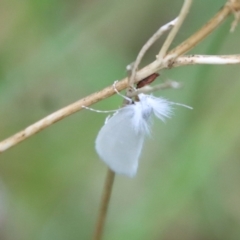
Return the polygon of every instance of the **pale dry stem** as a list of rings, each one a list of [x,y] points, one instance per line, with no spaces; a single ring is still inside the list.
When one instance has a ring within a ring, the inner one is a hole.
[[[192,4],[192,0],[185,0],[179,15],[177,23],[175,24],[173,28],[169,34],[160,51],[157,57],[159,61],[163,61],[162,60],[165,56],[171,44],[180,28],[188,13],[191,5]]]
[[[235,18],[231,25],[231,27],[230,32],[234,32],[240,20],[240,8],[239,10],[240,1],[238,0],[229,0],[229,4],[228,2],[230,8],[232,9],[232,12]]]
[[[137,91],[132,92],[129,97],[134,97],[141,93],[148,94],[146,93],[151,93],[155,91],[167,89],[172,88],[172,89],[176,89],[181,87],[181,84],[175,81],[169,80],[165,82],[154,86],[151,86],[147,85],[141,88],[137,89],[135,90]]]
[[[199,30],[189,38],[181,44],[172,50],[168,53],[169,58],[173,56],[170,55],[179,56],[189,51],[193,48],[221,24],[227,17],[232,11],[232,8],[228,5],[230,4],[225,4],[225,6],[221,8],[217,14],[210,20]]]
[[[103,191],[102,197],[99,210],[99,214],[97,220],[96,226],[93,238],[93,240],[101,240],[103,236],[104,227],[105,223],[110,200],[111,195],[114,181],[115,175],[115,173],[110,169],[108,169],[104,186]]]
[[[219,56],[213,55],[189,55],[179,57],[174,61],[172,66],[175,67],[187,65],[204,64],[224,65],[235,64],[240,64],[240,54],[236,55],[217,55]]]
[[[168,31],[178,22],[178,18],[175,18],[175,19],[168,23],[160,27],[153,35],[144,45],[140,51],[136,59],[131,68],[131,69],[127,69],[132,71],[131,72],[129,79],[129,83],[128,83],[130,87],[133,87],[135,80],[137,70],[140,63],[146,53],[151,46],[167,31]],[[131,65],[129,65],[129,68],[130,68]]]

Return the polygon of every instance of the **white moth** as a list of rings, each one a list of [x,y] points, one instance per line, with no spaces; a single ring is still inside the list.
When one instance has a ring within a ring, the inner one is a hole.
[[[162,98],[158,98],[151,95],[139,94],[139,102],[135,102],[131,104],[127,105],[115,112],[113,116],[109,118],[105,121],[105,125],[101,128],[96,139],[96,150],[101,159],[107,164],[110,169],[119,174],[123,174],[129,177],[134,177],[137,171],[139,158],[140,156],[144,141],[146,135],[150,133],[151,117],[154,115],[163,121],[171,116],[172,108],[171,106],[176,103],[170,102]]]

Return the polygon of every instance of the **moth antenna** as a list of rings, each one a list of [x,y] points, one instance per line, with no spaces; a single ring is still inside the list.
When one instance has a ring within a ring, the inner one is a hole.
[[[104,123],[105,124],[107,124],[108,120],[112,117],[109,115],[108,115],[105,120]]]
[[[192,110],[193,108],[187,105],[179,103],[172,102],[168,102],[174,105],[176,105],[184,107],[189,109]]]
[[[122,97],[129,102],[131,103],[134,101],[132,99],[128,97],[121,94],[116,88],[116,84],[118,81],[117,79],[113,84],[114,91],[120,96]]]
[[[110,110],[106,111],[98,110],[88,107],[84,106],[81,107],[83,108],[94,112],[101,113],[110,113],[118,111],[118,109],[114,110]]]

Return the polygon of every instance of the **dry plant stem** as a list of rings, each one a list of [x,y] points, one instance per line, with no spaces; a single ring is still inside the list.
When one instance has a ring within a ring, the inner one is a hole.
[[[174,55],[179,56],[187,52],[193,48],[200,42],[208,35],[220,25],[227,17],[231,12],[232,10],[229,5],[230,4],[225,4],[225,6],[219,10],[219,12],[208,22],[198,31],[185,41],[174,49],[169,52],[168,55]],[[240,8],[240,4],[239,2],[239,6]]]
[[[177,23],[178,19],[179,18],[175,18],[175,19],[168,23],[158,29],[156,33],[146,42],[140,51],[136,59],[136,60],[133,65],[131,70],[132,72],[129,79],[129,86],[133,87],[135,81],[136,73],[137,70],[139,65],[145,54],[152,45],[167,31],[168,31]]]
[[[177,23],[175,25],[169,34],[160,51],[158,55],[158,59],[161,61],[166,54],[171,44],[180,28],[188,13],[191,5],[192,4],[192,0],[185,0],[179,15]]]
[[[147,71],[152,73],[151,74],[160,70],[161,69],[171,67],[175,59],[193,48],[199,43],[215,29],[224,21],[231,12],[233,8],[230,8],[229,4],[225,4],[225,6],[208,22],[198,31],[178,46],[172,50],[164,57],[163,61],[159,61],[158,59],[147,66],[145,68],[141,69],[141,74],[143,70]],[[240,8],[240,2],[239,5],[235,5],[236,9]],[[138,73],[136,76],[137,80],[138,78]]]
[[[163,83],[153,86],[151,86],[147,85],[139,89],[138,89],[132,93],[131,94],[129,97],[134,97],[141,93],[146,93],[144,94],[152,92],[159,90],[162,90],[170,88],[176,89],[181,87],[181,84],[175,81],[169,81],[171,80],[167,81]]]
[[[104,227],[106,219],[107,213],[108,208],[114,182],[115,174],[111,169],[108,169],[108,170],[105,182],[103,193],[101,201],[100,206],[99,216],[98,217],[94,235],[93,240],[101,240],[103,235]]]
[[[233,7],[235,11],[240,9],[240,0],[230,7],[227,3],[207,24],[205,24],[202,28],[181,44],[174,49],[170,51],[164,59],[163,63],[157,60],[156,60],[136,73],[135,83],[146,77],[154,73],[159,71],[160,69],[172,67],[175,61],[170,61],[190,50],[205,38],[209,34],[221,24],[232,11]],[[82,109],[82,106],[89,106],[106,98],[112,96],[115,92],[112,85],[98,92],[92,94],[68,106],[53,113],[16,134],[1,142],[0,143],[0,153],[12,147],[22,141],[44,129],[56,122]],[[117,83],[116,86],[117,90],[120,91],[128,87],[128,79],[126,78]]]
[[[220,65],[225,64],[223,65],[234,64],[240,64],[240,54],[238,55],[217,55],[219,56],[211,55],[193,55],[178,57],[173,63],[173,67],[183,66],[186,65],[205,64],[209,64]]]
[[[240,9],[237,9],[237,5],[240,5],[240,0],[229,0],[228,5],[229,3],[230,8],[231,8],[235,18],[231,25],[231,27],[230,32],[234,32],[235,29],[237,25],[240,20]]]
[[[51,125],[60,120],[77,112],[82,109],[83,109],[83,106],[89,106],[107,97],[109,97],[116,93],[115,92],[112,85],[108,87],[99,92],[94,93],[82,99],[63,108],[53,113],[33,124],[29,126],[23,130],[1,142],[0,143],[0,153],[4,152],[5,151],[13,146],[35,134]],[[116,88],[120,91],[127,87],[127,79],[124,80],[115,84]]]

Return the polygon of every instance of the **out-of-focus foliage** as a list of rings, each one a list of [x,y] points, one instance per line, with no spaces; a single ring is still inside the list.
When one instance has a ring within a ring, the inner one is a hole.
[[[176,107],[174,117],[165,124],[155,120],[152,137],[146,141],[137,176],[133,180],[118,175],[115,184],[105,234],[105,240],[116,240],[129,239],[133,240],[158,239],[199,240],[203,239],[220,240],[240,240],[240,185],[240,132],[239,128],[240,110],[240,71],[239,66],[188,66],[164,71],[158,82],[168,78],[180,81],[185,85],[182,89],[157,92],[172,101],[189,104],[194,110]],[[183,1],[151,0],[94,1],[58,0],[0,0],[0,138],[4,139],[34,122],[60,108],[104,87],[125,76],[125,66],[133,61],[142,45],[161,25],[173,19],[178,13]],[[0,160],[0,240],[61,240],[90,239],[93,231],[106,169],[94,151],[94,140],[107,115],[86,111],[81,112],[63,120],[1,155]],[[191,53],[206,54],[239,54],[240,27],[234,34],[229,34],[230,24],[233,19],[231,16],[227,21],[195,49]],[[209,18],[215,14],[225,1],[203,1],[195,1],[189,15],[173,45],[175,46],[203,25]],[[121,105],[122,99],[117,95],[93,106],[99,109],[115,109]],[[163,41],[159,41],[146,56],[145,64],[153,60]]]

